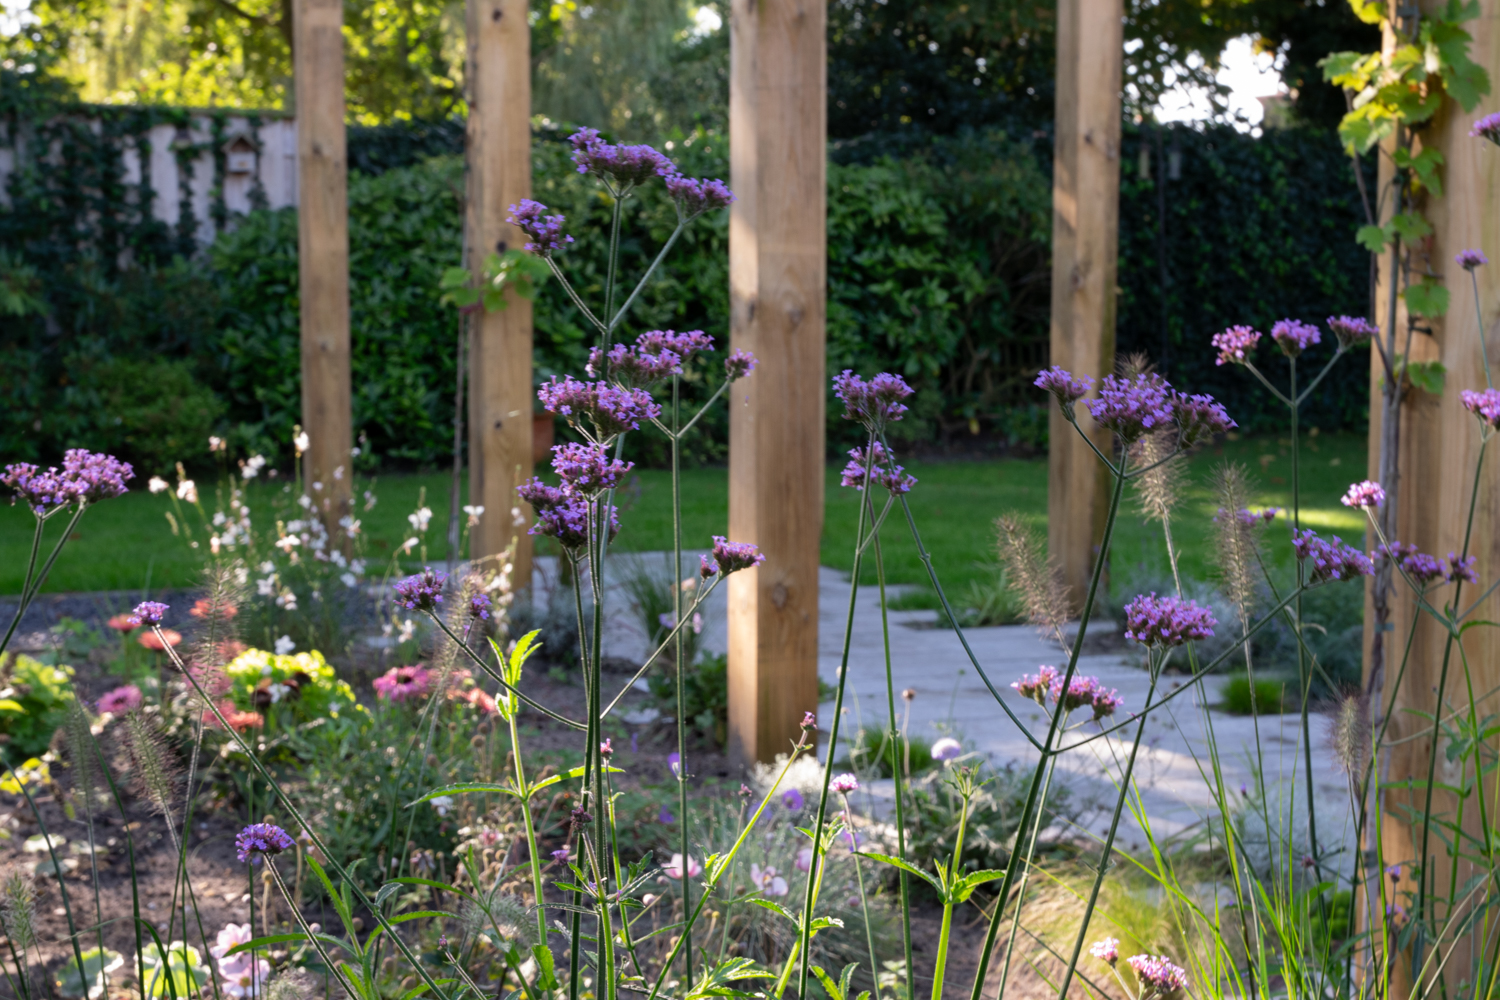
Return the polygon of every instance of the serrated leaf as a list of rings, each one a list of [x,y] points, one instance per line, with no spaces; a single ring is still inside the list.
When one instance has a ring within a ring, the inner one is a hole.
[[[753,904],[777,913],[790,921],[796,926],[800,928],[801,922],[800,918],[792,913],[783,906],[773,901],[762,898],[748,900]]]
[[[859,852],[859,856],[873,859],[905,870],[922,878],[942,895],[944,891],[944,884],[936,877],[914,866],[902,859],[887,855],[870,852]]]
[[[1415,388],[1434,396],[1441,396],[1445,386],[1446,368],[1440,361],[1430,361],[1428,362],[1411,362],[1406,369],[1407,378]]]
[[[1389,240],[1385,228],[1377,225],[1363,225],[1357,230],[1356,241],[1371,253],[1380,253],[1387,247]]]
[[[531,951],[536,961],[538,970],[537,987],[548,991],[560,989],[559,984],[555,977],[555,961],[551,948],[544,944],[532,945]]]
[[[1421,215],[1411,212],[1405,212],[1394,215],[1388,224],[1392,232],[1408,242],[1414,242],[1431,234],[1433,229],[1430,223]]]
[[[439,797],[476,793],[498,793],[515,795],[514,790],[505,785],[494,783],[469,782],[446,786],[434,790],[419,798],[407,804],[408,808],[415,806]]]
[[[1409,285],[1403,295],[1409,312],[1415,315],[1432,318],[1444,316],[1448,308],[1450,299],[1448,289],[1432,280]]]
[[[388,882],[378,890],[374,900],[375,907],[378,908],[402,889],[402,885],[398,883]]]

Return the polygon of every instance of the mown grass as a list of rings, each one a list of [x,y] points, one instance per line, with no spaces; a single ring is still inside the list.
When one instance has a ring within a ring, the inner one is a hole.
[[[905,463],[920,483],[910,495],[911,508],[945,586],[953,596],[994,575],[993,521],[1003,513],[1018,512],[1040,532],[1046,525],[1047,468],[1045,458]],[[193,585],[200,560],[181,538],[173,537],[166,515],[173,509],[167,494],[149,494],[141,482],[131,493],[88,510],[59,559],[45,589],[50,592],[154,588]],[[1191,456],[1182,505],[1174,526],[1186,575],[1201,579],[1213,577],[1211,519],[1217,507],[1210,490],[1213,468],[1227,459],[1248,465],[1258,485],[1257,502],[1287,507],[1291,494],[1291,452],[1285,439],[1258,437],[1225,442]],[[1348,483],[1364,477],[1365,441],[1363,435],[1343,434],[1305,438],[1302,453],[1303,522],[1355,542],[1363,531],[1362,517],[1337,503]],[[382,560],[412,532],[406,518],[422,501],[434,511],[427,556],[433,562],[444,560],[450,477],[443,473],[380,476],[372,483],[379,503],[360,514],[373,558]],[[619,496],[623,527],[616,544],[619,551],[655,551],[671,545],[670,475],[664,470],[639,470]],[[706,548],[712,535],[727,532],[728,474],[724,468],[687,469],[683,485],[684,545]],[[1111,570],[1114,579],[1161,577],[1167,564],[1159,527],[1140,518],[1132,498],[1120,521]],[[849,571],[858,495],[838,486],[838,464],[828,467],[821,555],[822,564]],[[22,506],[0,506],[0,593],[18,593],[31,540],[31,516]],[[899,509],[881,533],[889,583],[926,585],[926,574]],[[261,480],[248,484],[247,494],[257,526],[267,527],[276,493],[287,484]],[[1289,532],[1277,526],[1266,535],[1273,559],[1282,566],[1290,562]],[[50,522],[44,552],[65,524],[61,516]],[[206,508],[212,510],[212,486],[200,480]],[[867,564],[862,580],[874,583],[874,567]]]

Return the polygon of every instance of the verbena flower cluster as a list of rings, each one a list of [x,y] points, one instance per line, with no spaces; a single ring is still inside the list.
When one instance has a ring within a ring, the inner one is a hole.
[[[1364,553],[1347,545],[1336,535],[1327,540],[1321,538],[1311,529],[1305,529],[1293,536],[1293,544],[1297,559],[1308,565],[1310,582],[1314,584],[1350,579],[1354,577],[1373,573],[1373,563]]]
[[[1492,427],[1500,427],[1500,391],[1492,388],[1483,390],[1464,390],[1460,393],[1462,405],[1482,421]]]
[[[1225,364],[1245,363],[1258,344],[1262,334],[1248,326],[1238,325],[1212,336],[1211,345],[1220,352],[1216,364],[1221,366]]]
[[[1455,262],[1466,270],[1471,271],[1488,263],[1486,255],[1480,249],[1466,249],[1459,252],[1455,257]]]
[[[1055,365],[1042,371],[1033,384],[1053,394],[1061,406],[1070,413],[1073,404],[1088,394],[1094,387],[1094,380],[1087,376],[1076,376]]]
[[[1364,318],[1341,315],[1328,318],[1327,324],[1342,348],[1347,349],[1375,337],[1379,332],[1378,328]]]
[[[1113,714],[1124,702],[1117,690],[1106,690],[1096,677],[1074,675],[1064,692],[1062,675],[1055,666],[1041,665],[1035,675],[1024,675],[1010,685],[1017,693],[1044,706],[1048,699],[1062,705],[1066,713],[1089,706],[1093,712],[1093,721]]]
[[[1167,381],[1154,373],[1142,373],[1131,377],[1105,376],[1100,386],[1098,397],[1087,402],[1090,414],[1098,425],[1117,434],[1126,443],[1134,442],[1146,433],[1161,429],[1173,421],[1173,393]]]
[[[1469,133],[1470,137],[1482,138],[1500,145],[1500,111],[1482,117],[1475,122]]]
[[[394,590],[397,597],[397,603],[408,610],[431,612],[443,601],[443,592],[446,581],[445,574],[425,567],[422,572],[408,577],[394,584]]]
[[[634,463],[610,457],[603,445],[570,442],[553,448],[552,467],[562,481],[566,490],[578,496],[590,497],[604,491],[617,488],[626,474],[634,467]]]
[[[295,845],[293,840],[282,827],[269,823],[257,823],[246,826],[236,837],[235,843],[238,859],[242,862],[259,864],[263,856],[272,856],[292,849]]]
[[[1201,606],[1192,600],[1186,600],[1173,596],[1160,597],[1154,592],[1148,595],[1139,595],[1125,607],[1126,626],[1125,637],[1148,647],[1173,647],[1190,640],[1204,639],[1213,636],[1213,627],[1218,624],[1210,609]]]
[[[845,406],[844,419],[860,422],[872,433],[878,434],[888,422],[899,421],[908,409],[902,401],[910,397],[914,392],[899,375],[881,372],[868,381],[846,369],[833,379],[834,394]]]
[[[618,387],[602,381],[583,382],[566,375],[561,381],[555,377],[538,389],[538,397],[548,412],[569,417],[569,423],[578,428],[580,419],[585,419],[591,424],[598,439],[607,440],[625,431],[639,429],[641,421],[660,417],[661,408],[644,389]]]
[[[1208,395],[1194,395],[1174,393],[1172,398],[1174,419],[1179,427],[1182,447],[1190,447],[1199,442],[1227,432],[1239,425],[1228,416],[1224,407]]]
[[[1436,557],[1420,552],[1415,545],[1392,540],[1389,544],[1382,544],[1376,548],[1376,557],[1391,561],[1398,565],[1404,574],[1424,586],[1446,576],[1447,570],[1443,562]]]
[[[166,613],[169,609],[169,605],[160,602],[146,601],[138,604],[133,610],[130,619],[137,626],[155,627],[161,624]]]
[[[1107,937],[1095,943],[1090,947],[1090,954],[1112,966],[1117,963],[1119,956],[1119,942],[1117,938]]]
[[[868,455],[865,447],[857,447],[848,451],[849,459],[841,474],[841,486],[862,490],[866,487],[866,463],[870,464],[869,478],[875,485],[885,487],[893,496],[908,493],[918,480],[905,472],[901,465],[892,465],[892,456],[878,440],[870,449],[873,456]]]
[[[665,177],[665,184],[669,194],[677,204],[681,213],[690,218],[711,210],[729,206],[736,197],[723,181],[716,179],[691,179],[676,173]]]
[[[1317,326],[1292,319],[1283,319],[1273,326],[1271,335],[1286,356],[1294,359],[1311,347],[1317,345],[1322,340]]]
[[[525,244],[525,249],[545,256],[556,250],[560,250],[574,241],[573,237],[562,232],[566,220],[562,214],[547,214],[547,206],[532,199],[524,199],[511,207],[507,221],[521,229],[531,240]]]
[[[700,575],[706,578],[719,573],[726,575],[745,569],[756,567],[765,561],[765,557],[753,543],[730,542],[723,536],[713,536],[714,543],[711,556],[700,556]]]
[[[1447,556],[1447,567],[1444,575],[1448,582],[1455,582],[1460,580],[1474,585],[1479,582],[1476,568],[1477,556],[1472,555],[1465,557],[1461,556],[1454,552],[1449,552]]]
[[[1185,989],[1188,983],[1186,971],[1163,956],[1143,955],[1128,957],[1127,962],[1134,972],[1142,987],[1141,1000],[1147,1000],[1152,997],[1164,997]]]
[[[566,482],[562,488],[549,486],[537,477],[517,487],[518,497],[533,508],[538,520],[528,532],[533,535],[552,537],[565,549],[575,551],[584,547],[590,538],[589,521],[590,504],[587,498],[578,494]],[[613,539],[619,530],[618,511],[612,504],[608,512],[609,540]]]
[[[638,185],[656,176],[667,177],[676,174],[676,168],[670,159],[649,145],[612,144],[604,141],[596,128],[580,128],[569,140],[573,146],[572,159],[579,173],[591,174],[621,185]]]
[[[135,476],[132,466],[110,456],[81,449],[70,449],[65,454],[62,470],[54,467],[43,470],[31,463],[14,463],[6,466],[0,482],[13,491],[12,503],[18,499],[24,502],[38,515],[43,515],[74,502],[84,505],[121,495],[128,491],[125,482]]]
[[[1366,508],[1383,506],[1386,500],[1386,494],[1383,488],[1379,483],[1370,480],[1366,480],[1351,485],[1340,501],[1344,505],[1353,508]]]

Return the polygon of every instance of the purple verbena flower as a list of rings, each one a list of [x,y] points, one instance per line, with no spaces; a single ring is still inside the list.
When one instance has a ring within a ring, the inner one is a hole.
[[[740,570],[754,568],[765,561],[765,557],[754,544],[728,541],[724,536],[713,536],[712,559],[726,576]]]
[[[572,551],[583,548],[590,540],[590,519],[588,502],[581,497],[566,494],[561,502],[537,512],[537,522],[528,532],[533,535],[552,537],[565,549]],[[609,513],[608,538],[612,541],[619,531],[618,509],[611,506]]]
[[[1424,586],[1446,576],[1446,569],[1443,562],[1432,556],[1421,552],[1413,545],[1396,541],[1378,546],[1375,553],[1378,558],[1392,561],[1398,564],[1405,575]]]
[[[596,129],[582,128],[569,138],[574,148],[572,158],[580,173],[589,173],[624,186],[633,186],[644,182],[654,176],[670,176],[676,174],[676,168],[670,159],[649,145],[617,145],[604,142]]]
[[[162,622],[165,614],[170,606],[161,602],[145,601],[137,605],[133,610],[131,618],[136,624],[151,627],[159,626]]]
[[[878,440],[872,447],[873,457],[870,461],[870,477],[876,485],[883,486],[894,495],[906,494],[917,482],[915,477],[905,473],[903,466],[891,465],[891,456]],[[863,491],[865,484],[866,450],[862,447],[849,450],[850,460],[841,472],[841,485]]]
[[[119,496],[128,491],[124,481],[134,477],[132,466],[111,456],[100,453],[92,453],[84,449],[70,449],[64,455],[63,476],[72,483],[75,496],[85,504]]]
[[[1455,255],[1455,262],[1466,270],[1471,271],[1488,263],[1486,255],[1480,249],[1466,249]]]
[[[486,620],[490,618],[491,599],[486,594],[475,594],[470,598],[469,605],[471,618]]]
[[[1312,346],[1320,343],[1321,335],[1316,326],[1292,319],[1283,319],[1273,326],[1271,336],[1289,358],[1295,358]]]
[[[1173,391],[1166,381],[1154,373],[1142,373],[1128,378],[1106,375],[1100,387],[1098,398],[1088,401],[1087,406],[1096,423],[1103,428],[1114,432],[1128,445],[1147,433],[1164,427],[1174,419]]]
[[[1240,509],[1234,516],[1244,525],[1253,527],[1270,523],[1281,512],[1281,508],[1272,506],[1258,511],[1253,511],[1249,509]],[[1222,508],[1215,513],[1214,520],[1218,521],[1224,513]]]
[[[720,567],[710,556],[704,555],[700,555],[700,577],[704,579],[710,578],[720,572]]]
[[[1092,703],[1093,717],[1095,721],[1111,715],[1123,705],[1124,698],[1118,694],[1117,688],[1106,692],[1101,686],[1096,689]]]
[[[1184,969],[1174,964],[1165,956],[1152,956],[1143,954],[1130,957],[1127,962],[1131,967],[1142,987],[1142,994],[1140,1000],[1146,1000],[1153,997],[1164,997],[1185,989],[1187,985],[1187,975]]]
[[[847,369],[833,379],[834,393],[845,405],[844,419],[860,422],[873,433],[877,433],[889,422],[897,422],[908,409],[901,401],[910,397],[914,392],[900,376],[889,373],[879,373],[867,382]]]
[[[632,388],[645,388],[656,384],[675,374],[682,374],[683,359],[671,351],[664,349],[656,353],[617,343],[606,353],[598,346],[591,349],[586,371],[592,378],[605,377],[610,381]]]
[[[1348,349],[1378,335],[1379,329],[1364,318],[1341,315],[1328,318],[1327,325],[1334,334],[1342,349]]]
[[[235,842],[238,860],[259,865],[262,856],[272,856],[291,849],[296,845],[293,839],[283,828],[269,823],[257,823],[246,826],[237,836]]]
[[[1074,411],[1074,404],[1085,396],[1094,386],[1094,380],[1088,376],[1076,376],[1055,365],[1040,372],[1033,384],[1039,388],[1052,393],[1067,416],[1071,419]]]
[[[1210,638],[1217,622],[1209,608],[1200,606],[1194,601],[1181,599],[1175,596],[1158,597],[1155,592],[1148,595],[1139,595],[1125,608],[1126,626],[1125,637],[1148,647],[1155,646],[1169,647],[1179,645],[1187,641]]]
[[[620,388],[601,381],[583,382],[568,376],[561,380],[554,378],[539,388],[538,397],[547,411],[569,417],[572,425],[577,426],[578,418],[587,418],[601,439],[607,439],[628,430],[639,429],[640,421],[654,419],[660,415],[662,409],[644,390],[637,388]]]
[[[524,245],[526,250],[546,256],[553,251],[564,249],[565,245],[574,242],[573,236],[561,233],[566,217],[560,214],[547,215],[547,206],[532,199],[523,199],[518,203],[510,206],[507,222],[520,228],[531,240]]]
[[[857,776],[851,773],[843,773],[832,778],[829,785],[833,791],[842,795],[846,795],[858,789],[859,783]]]
[[[805,711],[800,725],[803,730],[814,730],[817,728],[816,723],[816,716],[814,712],[810,711]]]
[[[1041,665],[1035,675],[1025,675],[1010,685],[1021,696],[1035,701],[1039,704],[1044,704],[1053,684],[1060,683],[1057,669],[1049,665]]]
[[[798,789],[792,788],[786,791],[782,796],[782,805],[789,811],[795,812],[804,808],[805,804],[805,798]]]
[[[1373,564],[1364,553],[1345,544],[1336,535],[1327,540],[1321,539],[1312,529],[1304,529],[1293,537],[1294,549],[1297,559],[1305,563],[1310,570],[1310,582],[1316,584],[1373,574]]]
[[[1482,138],[1500,144],[1500,113],[1493,113],[1477,120],[1473,125],[1469,133],[1470,137]]]
[[[1249,326],[1240,325],[1231,327],[1220,333],[1214,335],[1211,340],[1212,346],[1220,352],[1216,365],[1245,363],[1258,344],[1261,334]]]
[[[1366,480],[1351,485],[1341,499],[1341,503],[1347,507],[1363,509],[1382,506],[1386,499],[1386,494],[1382,486],[1376,481]]]
[[[66,479],[54,468],[43,471],[32,463],[14,463],[6,467],[0,482],[14,491],[12,502],[19,499],[26,503],[38,517],[45,517],[52,511],[70,504],[76,497],[73,483]]]
[[[1500,427],[1500,390],[1491,388],[1482,391],[1464,390],[1460,393],[1462,405],[1483,422],[1493,427]]]
[[[1471,555],[1463,558],[1454,552],[1449,552],[1447,558],[1447,568],[1444,575],[1448,582],[1455,582],[1459,580],[1477,585],[1479,581],[1476,570],[1477,556]]]
[[[752,353],[738,349],[731,351],[725,362],[726,379],[731,382],[752,374],[758,361]]]
[[[1090,946],[1090,954],[1112,966],[1118,961],[1119,955],[1118,950],[1120,941],[1112,937],[1107,937]]]
[[[409,610],[433,612],[443,599],[442,593],[446,580],[445,574],[435,571],[430,568],[425,568],[421,573],[415,574],[397,582],[393,588],[397,596],[396,603]]]
[[[1049,694],[1054,702],[1060,703],[1066,713],[1081,707],[1092,705],[1100,687],[1098,680],[1092,677],[1075,675],[1064,690],[1061,677],[1055,679],[1049,687]]]
[[[674,199],[682,216],[690,219],[711,210],[726,207],[735,200],[735,196],[723,181],[716,179],[692,179],[675,173],[665,176],[665,182],[669,195]]]
[[[1178,425],[1181,443],[1185,449],[1201,441],[1229,431],[1238,426],[1228,415],[1223,406],[1208,395],[1195,395],[1173,392],[1171,397],[1174,419]]]
[[[623,476],[634,467],[634,463],[610,458],[604,445],[571,442],[553,447],[553,469],[563,481],[565,490],[572,494],[587,496],[618,487]]]
[[[714,345],[713,338],[700,330],[678,333],[671,330],[660,330],[643,333],[637,339],[636,346],[640,350],[652,353],[670,352],[680,358],[683,364],[691,361],[696,354],[712,350]]]

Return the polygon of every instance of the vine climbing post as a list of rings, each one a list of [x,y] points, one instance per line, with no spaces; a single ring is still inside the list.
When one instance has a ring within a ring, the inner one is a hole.
[[[729,578],[729,739],[731,752],[739,761],[770,760],[797,740],[802,713],[817,706],[819,548],[824,492],[826,257],[826,8],[822,0],[734,0],[730,9],[731,67],[730,79],[731,185],[738,196],[730,215],[730,338],[733,347],[753,352],[760,362],[754,376],[730,390],[730,538],[758,544],[766,562]]]
[[[1056,111],[1053,202],[1054,215],[1050,362],[1073,373],[1097,379],[1113,370],[1115,338],[1123,48],[1121,0],[1058,0]],[[1084,597],[1105,521],[1109,484],[1108,473],[1055,407],[1049,414],[1048,545],[1075,603]],[[1085,408],[1078,409],[1078,427],[1101,448],[1110,448],[1109,436],[1095,428]]]
[[[308,438],[303,460],[306,489],[336,538],[338,520],[350,512],[352,443],[347,193],[342,8],[340,0],[296,0],[294,7],[294,81],[297,118],[299,209],[299,286],[302,387],[302,425]]]
[[[513,578],[521,588],[530,585],[532,546],[525,527],[532,519],[514,490],[532,474],[533,396],[532,375],[532,303],[513,293],[504,309],[476,311],[471,320],[469,363],[469,503],[485,509],[471,535],[471,552],[474,557],[499,555],[516,539]],[[529,30],[525,0],[467,0],[468,119],[466,140],[468,265],[478,275],[488,255],[518,249],[526,242],[522,232],[506,222],[510,206],[531,195]]]

